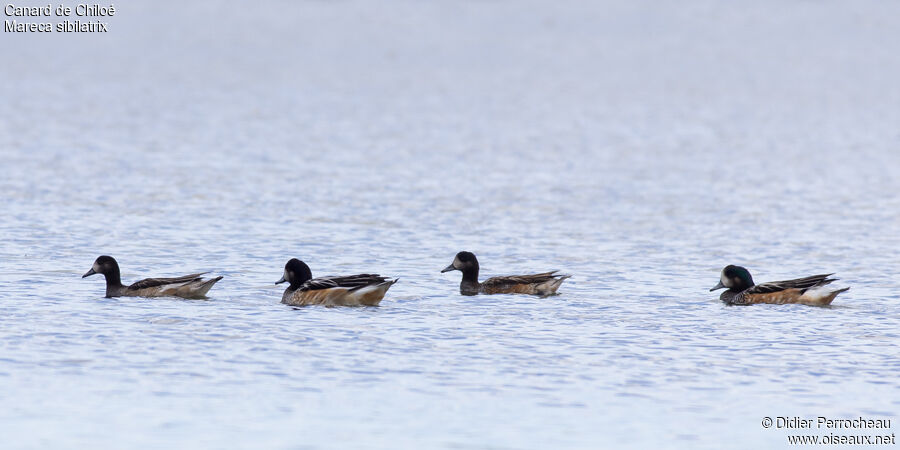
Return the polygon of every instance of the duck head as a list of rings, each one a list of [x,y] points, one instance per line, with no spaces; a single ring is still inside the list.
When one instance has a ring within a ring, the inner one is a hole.
[[[290,289],[295,289],[312,278],[311,270],[307,264],[295,258],[293,258],[287,262],[284,269],[284,273],[281,279],[275,283],[276,285],[286,282],[290,282]]]
[[[97,274],[101,274],[108,276],[114,274],[119,275],[119,267],[115,259],[110,256],[102,255],[95,260],[91,269],[82,276],[82,278]]]
[[[102,255],[97,258],[93,264],[91,269],[82,276],[82,278],[97,274],[102,274],[105,278],[108,286],[116,286],[121,285],[120,270],[116,260],[112,256]]]
[[[719,283],[709,291],[711,292],[718,289],[727,288],[733,291],[742,291],[755,285],[754,284],[751,274],[746,268],[740,266],[728,265],[722,270]]]
[[[477,259],[473,253],[466,251],[460,251],[455,257],[452,263],[442,270],[441,273],[457,270],[465,272],[472,269],[478,269],[478,263]]]
[[[452,263],[441,271],[443,273],[455,270],[463,271],[463,280],[477,282],[478,273],[479,271],[479,264],[474,254],[467,251],[460,251],[455,257]]]

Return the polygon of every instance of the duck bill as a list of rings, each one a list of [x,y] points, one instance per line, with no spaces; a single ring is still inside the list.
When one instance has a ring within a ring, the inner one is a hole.
[[[710,292],[720,289],[725,288],[724,284],[720,280],[718,284],[714,287],[710,289]]]
[[[85,278],[92,275],[96,274],[95,270],[92,268],[81,277],[84,278]]]
[[[287,281],[283,275],[279,280],[275,282],[275,286],[276,285],[283,283]]]
[[[452,264],[450,265],[449,265],[441,271],[441,273],[450,272],[448,271],[458,270]]]

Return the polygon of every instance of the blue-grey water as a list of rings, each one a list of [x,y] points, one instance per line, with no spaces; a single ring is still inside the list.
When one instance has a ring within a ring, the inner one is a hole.
[[[763,416],[894,418],[900,413],[900,195],[900,5],[893,2],[661,2],[349,1],[283,2],[123,2],[105,34],[2,34],[0,76],[0,427],[4,448],[428,448],[761,448],[787,446],[788,431],[761,427]],[[378,308],[286,308],[274,283],[291,257],[306,260],[316,275],[374,272],[401,278]],[[727,308],[709,291],[727,263],[747,266],[758,282],[834,272],[849,289],[828,308],[762,305]],[[225,276],[205,300],[105,298],[102,278],[79,278],[102,253],[117,257],[125,281],[203,271]],[[484,277],[558,269],[573,275],[554,297],[458,295],[459,272],[439,274],[460,249],[477,253]]]

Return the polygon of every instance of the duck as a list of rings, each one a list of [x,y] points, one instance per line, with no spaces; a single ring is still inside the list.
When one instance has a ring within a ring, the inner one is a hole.
[[[543,296],[555,295],[563,281],[571,277],[571,275],[563,274],[557,274],[558,271],[554,271],[528,275],[502,276],[489,278],[482,282],[478,282],[479,266],[477,258],[472,252],[460,251],[455,257],[452,263],[442,270],[441,273],[457,270],[462,272],[462,279],[459,292],[463,295],[492,294],[529,294]]]
[[[285,264],[283,277],[274,284],[289,283],[282,296],[282,303],[292,306],[320,305],[329,306],[378,306],[391,286],[400,279],[392,279],[375,274],[362,274],[347,276],[333,276],[313,278],[311,270],[307,264],[297,258],[293,258]]]
[[[103,274],[106,280],[106,298],[126,296],[131,297],[179,297],[189,299],[203,299],[214,284],[222,279],[222,276],[204,280],[201,276],[208,272],[192,274],[173,278],[149,278],[138,281],[128,286],[122,285],[119,266],[114,257],[103,255],[97,258],[89,271],[81,277],[85,278],[97,274]]]
[[[838,279],[829,277],[834,273],[809,276],[804,278],[755,284],[749,271],[744,267],[733,265],[728,265],[722,270],[719,283],[710,290],[710,292],[720,289],[727,288],[720,296],[720,300],[730,305],[771,304],[800,304],[812,306],[825,306],[830,305],[837,295],[851,288],[847,287],[840,289],[832,289],[824,287]]]

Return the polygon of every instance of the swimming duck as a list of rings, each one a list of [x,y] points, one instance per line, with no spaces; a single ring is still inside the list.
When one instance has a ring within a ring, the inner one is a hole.
[[[722,270],[719,283],[709,291],[725,288],[729,288],[719,298],[726,303],[731,305],[768,304],[801,304],[815,306],[822,306],[829,305],[839,293],[847,291],[849,287],[833,290],[824,287],[837,280],[829,277],[834,274],[816,275],[798,279],[771,282],[755,285],[749,271],[745,267],[729,265]]]
[[[155,297],[172,296],[193,299],[205,298],[206,294],[215,283],[222,279],[222,276],[206,280],[200,277],[206,272],[174,278],[150,278],[138,281],[128,286],[122,285],[120,277],[120,270],[117,262],[113,257],[104,255],[96,259],[91,269],[81,277],[84,278],[96,274],[104,274],[106,281],[106,298],[125,296]]]
[[[467,251],[462,251],[457,254],[452,263],[442,270],[441,273],[458,270],[463,273],[460,289],[461,295],[492,294],[531,294],[543,296],[554,295],[564,280],[572,275],[558,274],[554,271],[529,275],[491,277],[480,284],[478,280],[479,264],[474,254]]]
[[[308,265],[294,257],[286,263],[283,276],[276,284],[286,282],[290,283],[284,292],[282,298],[282,303],[293,306],[317,305],[334,306],[377,306],[388,290],[398,279],[389,279],[376,274],[363,274],[348,276],[334,276],[314,278]]]

